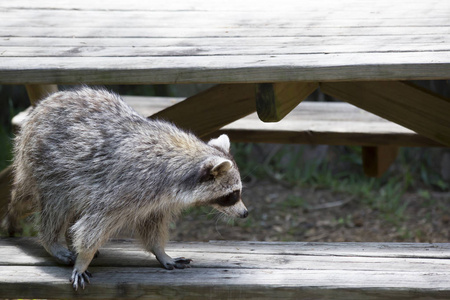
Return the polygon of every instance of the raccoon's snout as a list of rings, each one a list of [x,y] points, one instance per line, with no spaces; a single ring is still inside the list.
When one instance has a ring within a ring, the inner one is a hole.
[[[226,209],[225,213],[231,216],[237,217],[240,218],[246,218],[248,215],[248,211],[242,200],[239,200],[234,206],[230,207],[228,211]]]
[[[223,206],[215,204],[212,205],[214,208],[223,213],[231,217],[238,218],[246,218],[248,215],[248,211],[244,204],[243,203],[240,199],[237,203],[231,206]]]
[[[248,215],[248,211],[241,198],[241,191],[237,190],[229,194],[210,201],[207,203],[212,206],[219,211],[231,217],[242,218],[246,218]]]

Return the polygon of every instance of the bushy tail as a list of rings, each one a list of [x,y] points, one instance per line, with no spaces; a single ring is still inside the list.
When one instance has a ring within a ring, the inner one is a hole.
[[[0,217],[2,218],[1,227],[12,237],[20,230],[19,221],[23,215],[29,212],[32,208],[32,195],[25,193],[27,189],[23,186],[25,183],[21,182],[17,182],[13,175],[13,167],[9,167],[0,173],[0,195],[1,213]]]
[[[11,196],[12,188],[12,167],[8,167],[0,172],[0,218],[1,222],[0,224],[2,229],[8,232],[9,235],[12,236],[15,234],[15,230],[13,229],[14,225],[17,221],[9,212],[11,204],[12,194]]]

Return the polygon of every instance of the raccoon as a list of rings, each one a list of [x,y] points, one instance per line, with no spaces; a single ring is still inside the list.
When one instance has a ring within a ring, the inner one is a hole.
[[[125,226],[131,227],[138,234],[145,250],[153,253],[164,268],[169,269],[190,267],[191,259],[171,258],[164,250],[168,237],[169,224],[185,207],[202,205],[210,206],[229,216],[244,218],[249,214],[241,199],[242,184],[238,168],[230,153],[230,140],[225,134],[206,142],[166,121],[146,119],[133,110],[117,95],[104,90],[85,87],[78,90],[58,92],[41,101],[31,112],[15,140],[13,169],[14,173],[12,200],[8,209],[10,228],[14,228],[23,208],[32,204],[40,213],[39,232],[41,242],[45,249],[61,263],[75,265],[70,280],[75,290],[80,286],[84,289],[91,276],[87,269],[98,249],[112,235]],[[61,240],[64,235],[67,249]]]

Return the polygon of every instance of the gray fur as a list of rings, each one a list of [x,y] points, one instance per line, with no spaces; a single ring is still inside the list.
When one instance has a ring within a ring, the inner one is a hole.
[[[169,269],[187,267],[191,260],[170,258],[164,251],[168,236],[168,223],[183,209],[191,205],[210,205],[224,213],[236,217],[246,217],[247,211],[240,198],[242,186],[238,169],[229,152],[229,139],[224,135],[207,143],[167,122],[150,120],[141,117],[118,96],[105,91],[84,88],[77,91],[58,92],[41,101],[31,112],[15,142],[14,179],[11,204],[9,208],[10,233],[23,208],[32,204],[40,213],[40,237],[44,248],[62,263],[71,264],[75,263],[72,280],[75,289],[89,281],[89,274],[86,269],[97,250],[110,236],[125,226],[131,226],[139,235],[146,250],[154,253],[163,266]],[[68,249],[61,244],[60,237],[65,234]]]

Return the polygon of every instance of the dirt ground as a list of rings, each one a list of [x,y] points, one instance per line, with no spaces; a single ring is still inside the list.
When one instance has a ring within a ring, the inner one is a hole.
[[[403,195],[401,201],[406,206],[400,215],[391,214],[373,209],[362,199],[357,199],[353,196],[326,190],[317,190],[297,187],[287,188],[271,181],[265,180],[252,183],[244,188],[243,199],[249,210],[249,217],[245,219],[231,220],[209,210],[197,209],[186,212],[173,226],[170,240],[177,241],[238,240],[261,241],[304,241],[327,242],[450,242],[450,193],[441,193],[431,192],[426,195],[411,193]]]

